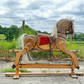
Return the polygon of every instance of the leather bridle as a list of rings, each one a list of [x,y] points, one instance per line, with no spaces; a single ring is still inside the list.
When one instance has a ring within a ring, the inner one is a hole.
[[[70,32],[65,34],[73,34],[74,31],[72,27],[72,22],[70,20],[70,26],[68,31]],[[72,31],[70,31],[70,30],[71,30]]]
[[[72,22],[70,20],[70,26],[68,30],[69,32],[66,32],[62,33],[64,32],[59,32],[59,31],[56,33],[61,33],[66,35],[69,34],[73,34],[74,31],[72,27]],[[72,31],[70,31],[70,30],[71,30]]]

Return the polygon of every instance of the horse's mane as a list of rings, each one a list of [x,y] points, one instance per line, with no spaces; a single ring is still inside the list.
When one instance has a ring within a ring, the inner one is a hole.
[[[73,21],[70,19],[61,19],[55,23],[53,31],[51,34],[51,36],[55,36],[53,37],[57,38],[57,31],[59,27],[58,28],[58,23],[61,27],[66,26],[67,27],[69,25],[64,25],[66,24],[70,21]],[[72,22],[72,27],[74,30],[74,24]],[[63,24],[63,22],[64,22],[64,23]],[[65,22],[66,22],[67,23],[65,23]],[[61,25],[61,23],[62,23],[62,24]]]

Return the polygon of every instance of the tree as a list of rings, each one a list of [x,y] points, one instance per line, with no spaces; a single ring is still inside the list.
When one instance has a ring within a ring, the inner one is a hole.
[[[0,34],[3,34],[3,29],[1,25],[0,26]]]
[[[9,32],[5,32],[6,40],[8,41],[12,41],[14,37],[14,36],[12,31],[7,31]]]
[[[73,39],[77,40],[78,36],[77,33],[75,33],[72,38]]]
[[[15,33],[15,38],[17,39],[19,36],[19,31],[18,29]]]
[[[18,29],[19,28],[15,25],[11,25],[10,28],[11,32],[12,30],[14,35],[15,33]]]
[[[84,41],[84,33],[78,32],[74,34],[73,39],[77,41]]]

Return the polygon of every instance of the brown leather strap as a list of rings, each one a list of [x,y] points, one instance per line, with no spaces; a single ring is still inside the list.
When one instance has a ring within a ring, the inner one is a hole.
[[[50,57],[51,60],[51,43],[55,41],[49,37],[48,38],[50,42],[49,46],[50,48],[49,50],[50,52],[49,51]]]
[[[56,37],[52,36],[50,37],[48,37],[51,44],[52,43],[54,42],[54,38]]]

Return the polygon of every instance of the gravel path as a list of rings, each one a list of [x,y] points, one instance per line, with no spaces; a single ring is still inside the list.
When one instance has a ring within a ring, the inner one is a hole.
[[[63,75],[59,76],[61,75],[51,75],[53,76],[49,75],[48,76],[44,75],[38,76],[39,75],[29,76],[22,76],[18,79],[14,79],[11,77],[5,77],[5,73],[3,73],[2,74],[1,69],[8,68],[10,68],[13,63],[13,62],[6,63],[5,61],[0,61],[0,84],[84,84],[84,76],[78,76],[78,79],[72,79],[71,76],[67,76]],[[79,70],[75,70],[75,72],[83,72],[84,74],[84,61],[79,61],[80,67],[80,69]],[[57,60],[59,61],[49,62],[50,63],[68,63],[68,61],[63,61]],[[33,72],[35,71],[36,73],[36,71],[39,72],[43,70],[44,69],[27,69],[30,70]],[[55,70],[55,73],[57,69],[46,69],[47,72],[54,72]],[[49,63],[45,60],[43,61],[42,59],[41,61],[38,62],[41,63],[39,62],[43,63],[41,62],[45,63],[43,62]],[[68,71],[69,70],[62,69],[60,70],[59,68],[60,72],[62,71],[66,72],[64,71]]]

